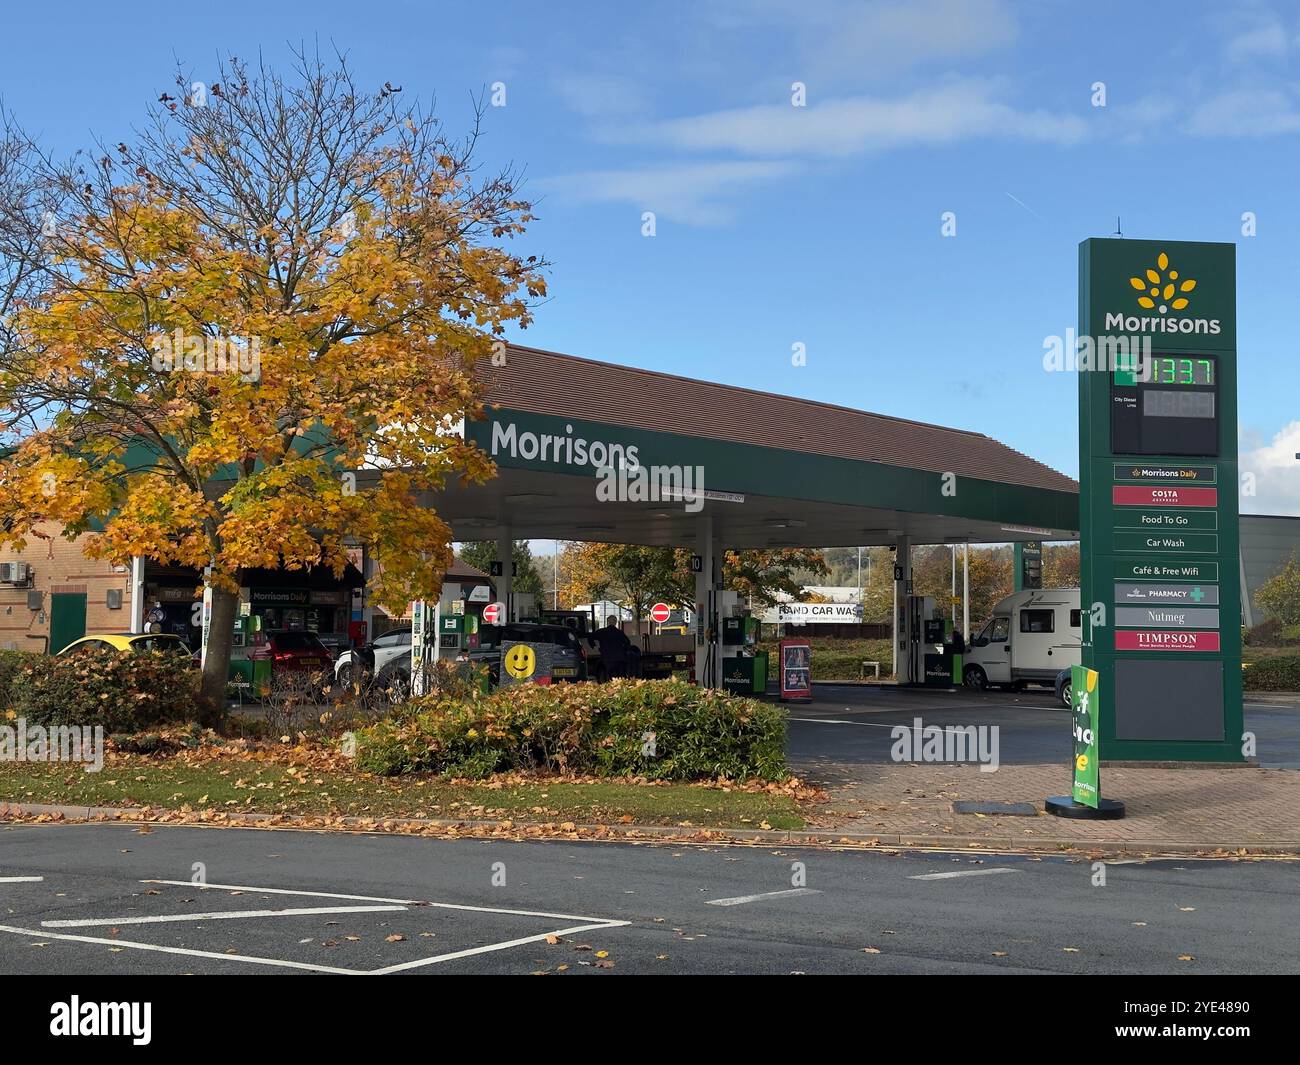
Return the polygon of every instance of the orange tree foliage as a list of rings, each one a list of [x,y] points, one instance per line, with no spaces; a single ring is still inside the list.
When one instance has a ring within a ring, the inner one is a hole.
[[[244,568],[326,566],[342,574],[348,540],[369,545],[384,563],[374,596],[399,611],[411,597],[436,597],[451,556],[449,527],[419,498],[454,476],[480,482],[494,474],[491,462],[455,432],[459,419],[481,413],[472,362],[497,353],[505,326],[529,324],[531,302],[545,294],[544,262],[503,248],[532,218],[507,173],[483,180],[470,164],[475,135],[454,144],[418,105],[398,106],[398,90],[362,91],[347,68],[300,56],[289,78],[230,59],[201,100],[184,87],[162,96],[138,134],[65,166],[49,166],[42,192],[58,209],[41,211],[39,290],[17,308],[13,340],[0,355],[0,430],[15,447],[0,462],[0,543],[20,544],[39,522],[53,519],[74,533],[94,529],[90,553],[121,563],[136,555],[197,568],[211,566],[214,585],[230,598]],[[232,337],[244,359],[220,363],[212,354]],[[7,213],[34,215],[35,199]]]

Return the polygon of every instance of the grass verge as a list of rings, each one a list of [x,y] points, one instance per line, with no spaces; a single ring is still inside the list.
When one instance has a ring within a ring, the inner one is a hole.
[[[577,823],[788,829],[805,827],[799,799],[780,790],[727,788],[682,784],[652,784],[614,780],[571,780],[514,776],[481,782],[456,782],[429,776],[377,777],[333,767],[277,761],[216,758],[199,760],[115,754],[96,774],[68,764],[0,762],[0,801],[119,807],[148,806],[171,810],[217,810],[228,814],[263,813],[380,818],[505,819],[522,822],[570,821]]]

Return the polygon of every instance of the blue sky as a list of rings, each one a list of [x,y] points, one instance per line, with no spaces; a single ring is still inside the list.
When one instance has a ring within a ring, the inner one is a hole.
[[[489,168],[509,161],[524,169],[541,217],[523,243],[552,260],[551,297],[521,340],[536,346],[983,431],[1071,475],[1078,473],[1074,377],[1042,371],[1043,339],[1076,324],[1076,243],[1113,232],[1119,215],[1125,236],[1238,242],[1242,468],[1257,473],[1259,497],[1242,501],[1244,511],[1300,514],[1300,431],[1294,329],[1300,235],[1300,12],[1295,5],[959,0],[705,0],[676,3],[314,3],[227,1],[221,4],[18,4],[7,10],[0,99],[54,151],[123,137],[170,80],[178,58],[202,81],[221,51],[287,65],[289,42],[343,49],[362,80],[431,98],[451,131],[469,121],[471,96],[504,82],[507,105],[488,109],[481,159]],[[941,236],[941,215],[956,212],[957,236]],[[807,106],[790,106],[793,82],[806,84]],[[642,212],[656,213],[656,236],[642,237]],[[1258,235],[1242,236],[1242,213],[1254,212]],[[793,344],[806,345],[807,365],[791,366]],[[1093,106],[1095,82],[1105,83],[1105,107]]]

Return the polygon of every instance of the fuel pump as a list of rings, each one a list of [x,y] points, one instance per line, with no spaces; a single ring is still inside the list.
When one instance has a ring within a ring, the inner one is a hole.
[[[898,678],[900,684],[924,684],[926,674],[926,655],[935,653],[934,645],[938,643],[941,654],[943,645],[942,623],[937,631],[934,626],[936,619],[934,598],[927,596],[907,595],[899,604],[900,613],[898,630],[902,636],[901,659],[902,669]]]
[[[767,669],[767,654],[755,651],[759,630],[759,622],[746,607],[740,604],[736,593],[721,593],[734,597],[731,615],[722,617],[721,639],[723,659],[722,668],[722,685],[730,692],[747,695],[762,694],[766,691]]]

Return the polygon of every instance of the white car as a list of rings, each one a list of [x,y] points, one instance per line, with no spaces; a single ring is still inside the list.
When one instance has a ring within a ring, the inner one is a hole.
[[[412,640],[410,627],[387,632],[360,648],[344,652],[335,663],[336,682],[342,687],[349,687],[358,677],[358,673],[376,677],[380,676],[389,664],[405,656],[409,658]]]

